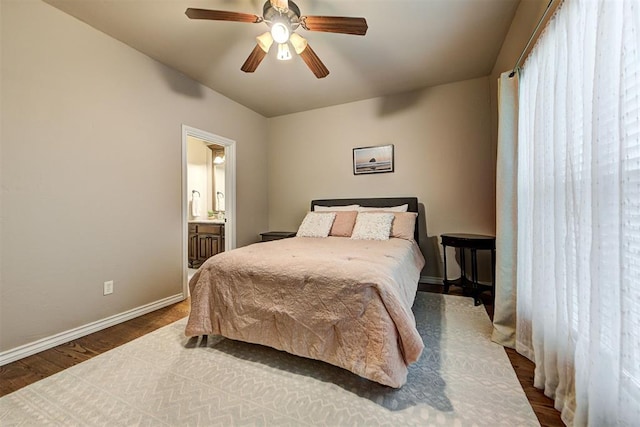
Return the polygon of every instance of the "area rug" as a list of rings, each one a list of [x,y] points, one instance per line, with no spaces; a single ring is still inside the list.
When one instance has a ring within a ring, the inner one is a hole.
[[[414,307],[418,328],[425,342],[425,349],[420,360],[411,366],[407,384],[398,390],[372,383],[342,369],[320,362],[297,357],[266,347],[238,342],[218,337],[210,337],[206,340],[185,338],[183,334],[186,318],[6,396],[0,399],[0,425],[123,426],[181,426],[185,425],[218,426],[250,425],[297,426],[311,425],[332,426],[368,425],[523,426],[539,425],[503,349],[490,341],[491,324],[483,306],[474,307],[472,298],[418,292]]]

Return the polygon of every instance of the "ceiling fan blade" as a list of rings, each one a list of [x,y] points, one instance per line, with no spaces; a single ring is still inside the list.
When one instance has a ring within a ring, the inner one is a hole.
[[[304,16],[300,18],[301,24],[304,28],[310,31],[315,31],[347,34],[356,35],[365,35],[368,28],[365,18],[321,16]]]
[[[228,21],[254,23],[259,23],[263,21],[262,17],[256,15],[244,13],[227,11],[192,8],[186,8],[185,14],[191,19],[198,19],[213,20]]]
[[[301,52],[299,54],[308,67],[314,74],[318,79],[326,77],[329,73],[329,71],[316,54],[308,44],[307,44],[305,49]]]
[[[243,65],[242,64],[241,70],[247,73],[250,73],[255,71],[266,55],[266,52],[261,48],[259,44],[257,44]]]

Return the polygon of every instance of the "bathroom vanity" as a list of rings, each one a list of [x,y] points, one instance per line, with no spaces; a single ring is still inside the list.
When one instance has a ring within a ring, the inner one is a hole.
[[[193,268],[197,268],[210,257],[224,251],[225,247],[225,229],[224,220],[193,220],[188,222],[188,259],[189,267]]]

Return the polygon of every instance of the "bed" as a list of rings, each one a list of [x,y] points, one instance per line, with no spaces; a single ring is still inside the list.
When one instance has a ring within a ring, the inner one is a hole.
[[[407,380],[408,366],[419,358],[424,346],[416,327],[412,309],[420,273],[425,261],[417,245],[417,219],[418,204],[416,198],[378,198],[374,199],[329,199],[312,201],[311,212],[305,218],[296,237],[254,244],[221,253],[208,259],[190,280],[191,310],[185,332],[186,336],[219,335],[232,339],[269,346],[299,356],[323,361],[341,367],[369,380],[395,388],[401,387]],[[391,217],[392,226],[387,240],[372,240],[362,237],[364,220],[387,221]],[[309,217],[324,220],[334,214],[328,237],[308,237],[305,225]],[[355,218],[351,236],[336,228],[348,215]],[[387,207],[399,207],[406,204],[407,213],[387,212]],[[351,210],[355,204],[360,211],[366,208],[386,208],[365,213]],[[415,219],[406,223],[405,218]]]

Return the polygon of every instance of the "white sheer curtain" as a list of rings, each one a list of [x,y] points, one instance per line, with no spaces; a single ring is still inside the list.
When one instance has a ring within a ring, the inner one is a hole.
[[[524,65],[520,78],[518,152],[517,313],[516,349],[536,363],[534,383],[553,399],[567,425],[640,425],[640,2],[636,0],[566,0],[551,21]]]

